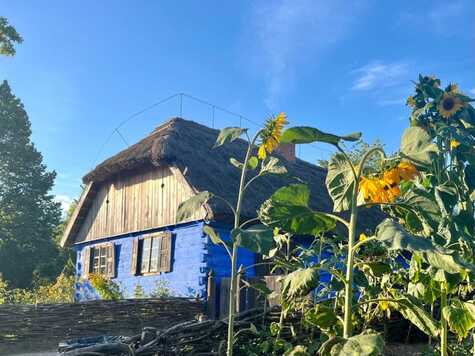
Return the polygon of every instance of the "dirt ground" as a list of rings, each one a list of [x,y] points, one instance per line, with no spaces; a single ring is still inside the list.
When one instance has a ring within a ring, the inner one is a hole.
[[[5,354],[5,356],[56,356],[58,355],[56,351],[45,351],[41,352],[30,353],[14,354]]]
[[[416,356],[421,355],[425,348],[425,344],[408,345],[400,344],[387,344],[386,349],[385,356]],[[55,356],[57,355],[56,351],[46,351],[42,352],[29,353],[15,354],[4,354],[4,356]]]
[[[426,344],[411,344],[407,345],[403,344],[386,344],[385,352],[385,356],[412,356],[421,355],[422,353],[426,348]]]

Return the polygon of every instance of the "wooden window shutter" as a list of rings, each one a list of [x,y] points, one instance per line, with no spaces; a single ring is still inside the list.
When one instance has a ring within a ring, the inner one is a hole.
[[[160,254],[160,271],[163,272],[169,272],[171,271],[172,259],[172,234],[169,232],[167,232],[162,234],[162,240]]]
[[[86,278],[88,278],[90,271],[91,250],[91,248],[89,247],[85,247],[82,253],[83,272],[83,276]]]
[[[115,267],[115,247],[114,243],[108,243],[107,246],[107,267],[106,269],[107,273],[106,273],[109,278],[115,278],[116,274]]]
[[[137,239],[133,239],[132,242],[132,254],[131,267],[131,271],[132,275],[137,275],[138,273],[138,246],[139,240]]]

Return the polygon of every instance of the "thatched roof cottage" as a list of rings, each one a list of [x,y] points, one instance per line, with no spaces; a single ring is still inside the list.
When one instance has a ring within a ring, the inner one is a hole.
[[[207,274],[210,269],[214,270],[217,279],[229,275],[229,261],[224,249],[211,243],[203,231],[204,224],[211,224],[225,237],[229,238],[230,226],[230,212],[227,207],[213,200],[185,221],[175,221],[177,206],[197,192],[207,189],[234,202],[239,179],[239,171],[229,163],[230,156],[242,160],[245,154],[246,145],[243,140],[212,149],[219,131],[182,118],[174,118],[160,126],[144,139],[101,163],[83,178],[85,189],[65,231],[61,244],[72,247],[77,252],[78,300],[97,298],[96,292],[88,287],[87,278],[90,273],[100,273],[119,283],[126,297],[132,297],[138,285],[147,293],[151,292],[157,284],[170,289],[173,294],[183,296],[205,295]],[[280,157],[287,167],[288,174],[284,176],[265,176],[249,190],[241,213],[247,217],[254,217],[261,203],[279,187],[299,180],[309,184],[312,192],[311,205],[320,210],[331,211],[332,204],[324,184],[326,170],[295,157],[295,149],[287,147]],[[256,255],[244,249],[239,254],[238,265],[250,266],[256,262]],[[377,222],[370,212],[363,212],[361,219],[363,225],[372,226]],[[252,267],[247,270],[248,275],[254,275],[259,272]]]

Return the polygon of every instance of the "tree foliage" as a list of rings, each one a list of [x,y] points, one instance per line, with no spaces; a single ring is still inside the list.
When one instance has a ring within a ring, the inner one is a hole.
[[[54,201],[50,192],[53,186],[56,173],[47,170],[42,156],[31,141],[31,125],[27,114],[21,101],[13,95],[8,84],[5,80],[0,86],[0,270],[4,279],[10,282],[13,287],[19,287],[23,288],[32,286],[34,279],[53,279],[60,273],[65,261],[58,263],[59,250],[54,240],[55,232],[61,220],[61,214],[60,205]]]
[[[12,56],[16,54],[15,44],[19,44],[23,42],[22,38],[15,29],[14,27],[9,24],[8,20],[4,17],[0,17],[0,55]]]

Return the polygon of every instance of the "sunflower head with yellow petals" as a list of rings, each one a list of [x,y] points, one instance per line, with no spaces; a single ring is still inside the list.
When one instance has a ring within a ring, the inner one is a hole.
[[[464,104],[463,103],[453,92],[446,92],[443,96],[438,105],[438,110],[441,116],[447,119],[451,118],[454,115],[462,108]]]
[[[278,115],[267,120],[265,126],[260,135],[261,142],[258,149],[258,156],[261,160],[266,158],[267,154],[271,154],[278,146],[280,142],[281,137],[284,126],[288,123],[286,114],[283,112]]]

